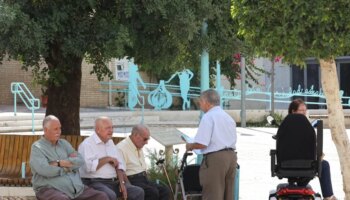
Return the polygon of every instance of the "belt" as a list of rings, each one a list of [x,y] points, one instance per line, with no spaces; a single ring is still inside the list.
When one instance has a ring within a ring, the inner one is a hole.
[[[217,151],[211,152],[204,154],[204,156],[206,156],[210,154],[219,152],[224,151],[235,151],[235,149],[233,148],[224,148],[222,149],[221,149]]]
[[[147,175],[145,171],[143,171],[143,172],[132,175],[126,176],[129,178],[142,177],[147,177]]]
[[[82,178],[82,180],[87,181],[110,181],[115,182],[119,180],[116,178]]]

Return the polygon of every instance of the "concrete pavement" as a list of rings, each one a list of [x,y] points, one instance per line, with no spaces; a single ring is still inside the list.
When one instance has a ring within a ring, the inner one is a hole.
[[[273,179],[270,174],[270,158],[269,153],[270,149],[275,148],[275,141],[270,137],[277,132],[277,128],[237,128],[238,134],[237,150],[238,154],[238,161],[241,167],[240,174],[240,200],[247,200],[268,199],[269,191],[274,189],[278,183],[286,182],[275,177]],[[325,158],[330,162],[331,168],[333,188],[335,195],[340,199],[344,199],[344,193],[342,189],[342,179],[338,157],[335,146],[332,141],[329,129],[324,129],[324,151],[326,155]],[[33,191],[29,188],[4,187],[0,187],[0,196],[30,196],[34,195]],[[144,147],[151,149],[163,149],[162,145],[153,139]],[[321,192],[318,179],[316,178],[310,182],[310,184],[316,192]],[[180,128],[179,130],[189,135],[194,135],[196,132],[196,128]],[[183,143],[179,145],[175,145],[174,148],[180,148],[179,156],[183,154],[185,147]]]

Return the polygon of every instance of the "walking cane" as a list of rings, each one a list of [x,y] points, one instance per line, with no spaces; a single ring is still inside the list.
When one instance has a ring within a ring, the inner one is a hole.
[[[173,195],[174,195],[174,192],[172,187],[171,184],[167,171],[165,166],[164,163],[165,160],[163,159],[159,159],[156,163],[157,166],[162,165],[163,172],[165,173],[168,183],[169,186]]]

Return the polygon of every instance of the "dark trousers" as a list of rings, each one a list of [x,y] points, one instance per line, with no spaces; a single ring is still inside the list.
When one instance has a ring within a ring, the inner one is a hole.
[[[117,195],[116,192],[119,191],[119,187],[117,183],[113,181],[103,181],[93,180],[95,179],[90,180],[82,178],[83,183],[88,186],[93,188],[96,190],[101,191],[107,194],[109,198],[109,200],[113,200],[117,199]]]
[[[109,199],[110,200],[116,200],[118,196],[119,197],[122,197],[122,194],[119,189],[119,185],[116,181],[99,179],[84,179],[83,177],[83,183],[88,186],[93,188],[96,190],[102,191],[108,195]],[[144,192],[142,188],[132,185],[129,184],[131,183],[126,183],[125,188],[126,186],[127,192],[128,200],[144,200]]]
[[[83,193],[78,196],[77,198],[71,199],[63,192],[58,190],[54,188],[44,188],[39,190],[36,194],[37,199],[40,200],[108,200],[108,196],[103,192],[95,190],[94,189],[89,187],[85,187]]]
[[[144,189],[145,195],[145,200],[169,200],[170,198],[170,191],[168,187],[160,184],[157,184],[153,182],[149,181],[147,177],[143,175],[140,175],[136,176],[128,176],[128,178],[132,185],[138,186]]]
[[[333,195],[333,191],[331,177],[330,166],[328,161],[324,160],[323,159],[321,164],[322,166],[321,176],[320,179],[319,178],[322,194],[322,195],[324,198],[329,197]]]

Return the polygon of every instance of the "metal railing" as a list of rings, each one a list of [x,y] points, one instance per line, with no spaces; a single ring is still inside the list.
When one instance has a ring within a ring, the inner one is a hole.
[[[14,114],[16,117],[17,113],[17,94],[27,108],[32,111],[32,131],[34,135],[34,111],[40,108],[40,100],[34,97],[26,85],[22,82],[15,82],[11,83],[11,93],[15,94],[14,95]]]

